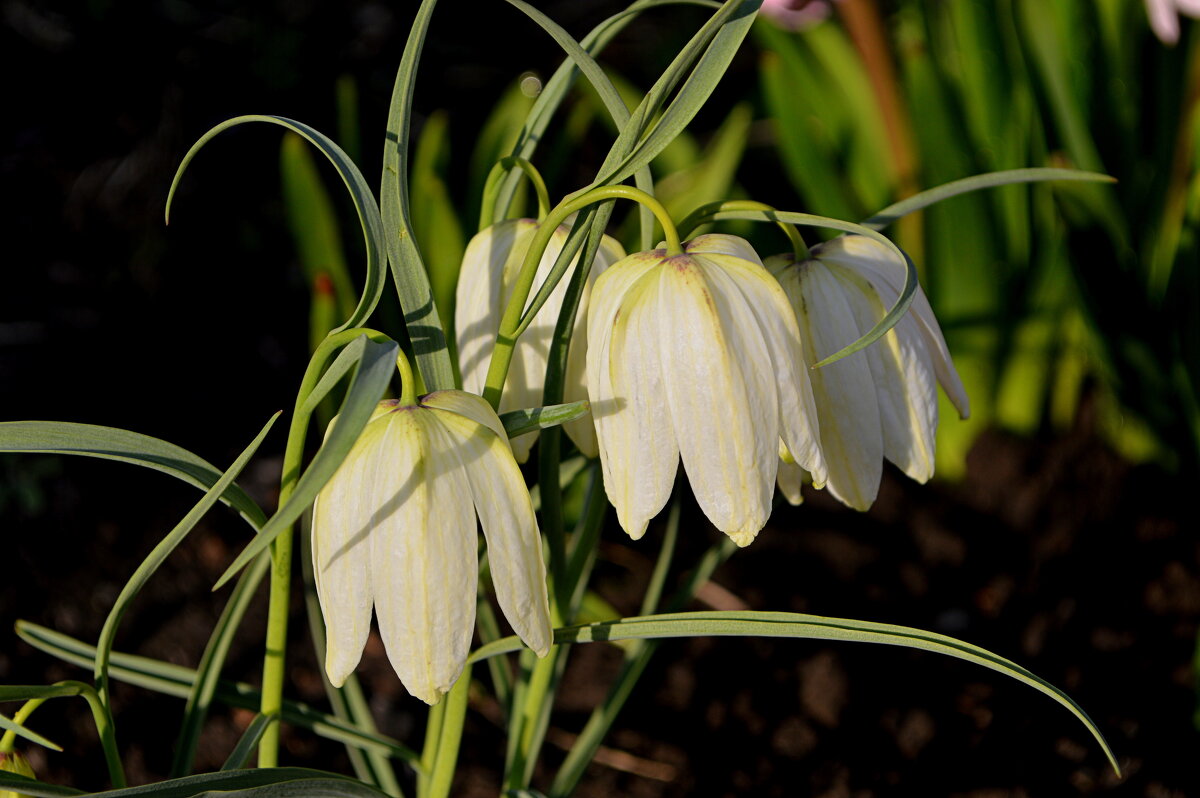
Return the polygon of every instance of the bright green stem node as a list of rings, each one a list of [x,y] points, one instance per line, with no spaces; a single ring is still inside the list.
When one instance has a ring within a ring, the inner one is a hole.
[[[482,396],[497,409],[521,324],[523,312],[542,256],[556,229],[572,214],[598,203],[616,199],[627,199],[640,203],[652,211],[664,229],[667,257],[681,255],[683,250],[677,230],[664,206],[648,193],[632,186],[617,185],[598,187],[564,200],[541,223],[525,257],[500,324]]]
[[[700,226],[711,221],[714,214],[726,211],[761,211],[772,213],[776,211],[774,207],[755,201],[745,200],[719,201],[703,205],[693,211],[680,226],[681,230],[689,231],[689,236]],[[797,263],[809,258],[809,249],[795,226],[781,221],[776,221],[781,230],[788,236]]]
[[[497,162],[492,168],[486,180],[479,222],[479,231],[494,224],[495,209],[504,179],[510,170],[517,166],[529,180],[534,189],[538,204],[538,222],[544,220],[550,209],[549,195],[545,182],[540,173],[528,160],[517,156],[508,156]]]
[[[263,715],[277,716],[281,713],[288,617],[293,538],[291,528],[280,533],[272,544],[272,565],[260,710]],[[317,385],[329,362],[342,347],[364,334],[374,341],[390,341],[386,335],[367,328],[353,328],[328,335],[315,350],[304,375],[296,401],[285,450],[278,506],[284,506],[293,493],[298,482],[306,437],[311,417],[311,410],[305,410],[305,403]],[[272,722],[264,732],[258,746],[258,767],[277,767],[280,725]],[[410,368],[405,383],[405,390],[413,384]]]

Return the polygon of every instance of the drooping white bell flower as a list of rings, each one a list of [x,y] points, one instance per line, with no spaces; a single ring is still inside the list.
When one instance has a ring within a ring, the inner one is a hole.
[[[478,569],[476,513],[483,528],[497,600],[517,635],[540,656],[546,655],[552,638],[540,536],[529,495],[497,415],[481,397],[449,389],[424,396],[412,407],[391,399],[380,403],[343,464],[319,494],[313,508],[312,551],[317,590],[327,630],[326,671],[332,684],[339,687],[358,664],[369,632],[373,607],[390,663],[409,693],[433,705],[453,686],[465,664],[474,628]]]
[[[906,267],[893,250],[870,238],[850,234],[813,247],[810,258],[797,263],[791,254],[769,257],[764,263],[782,284],[799,321],[805,364],[809,365],[828,474],[826,486],[837,499],[858,510],[868,509],[877,495],[885,457],[919,483],[933,476],[938,404],[936,383],[940,383],[963,418],[969,414],[969,402],[927,298],[919,287],[909,310],[887,334],[867,348],[815,370],[811,366],[868,333],[897,301],[905,280]],[[799,503],[800,468],[784,462],[779,472],[780,489],[792,503]]]
[[[591,399],[606,492],[625,531],[636,540],[668,500],[681,458],[697,501],[711,522],[741,546],[751,542],[769,517],[782,440],[798,462],[821,480],[825,468],[818,440],[816,413],[801,356],[799,331],[785,294],[744,239],[726,235],[703,235],[685,244],[683,255],[668,257],[664,249],[634,254],[611,266],[595,282],[588,320],[587,387]]]
[[[466,248],[457,286],[455,323],[457,348],[464,390],[482,394],[498,328],[527,251],[540,224],[533,219],[511,219],[494,224],[474,236]],[[550,347],[571,272],[567,272],[515,346],[498,412],[541,406]],[[584,328],[591,287],[597,275],[626,254],[617,240],[604,235],[589,275],[575,320],[564,386],[564,402],[588,399],[584,384],[584,367],[587,343]],[[551,270],[566,241],[570,228],[568,223],[557,227],[538,265],[530,301]],[[594,429],[588,414],[563,425],[565,431],[582,453],[591,458],[597,455]],[[525,462],[538,433],[531,432],[512,439],[511,444],[517,462]]]

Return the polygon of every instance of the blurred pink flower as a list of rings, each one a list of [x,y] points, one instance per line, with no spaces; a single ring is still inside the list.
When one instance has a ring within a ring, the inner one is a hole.
[[[810,27],[826,19],[831,12],[833,0],[764,0],[760,11],[778,27],[794,32]]]
[[[1178,14],[1182,13],[1193,18],[1200,18],[1200,0],[1145,0],[1147,13],[1151,27],[1157,37],[1166,44],[1171,45],[1177,43],[1180,33]]]

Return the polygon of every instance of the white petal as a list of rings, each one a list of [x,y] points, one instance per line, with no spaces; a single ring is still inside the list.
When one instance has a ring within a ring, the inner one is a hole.
[[[491,429],[463,416],[440,410],[432,410],[456,445],[452,449],[461,461],[470,484],[471,496],[487,541],[490,567],[498,601],[514,630],[538,656],[546,656],[552,639],[544,561],[542,556],[541,539],[529,494],[520,471],[504,441]]]
[[[749,242],[740,237],[726,234],[707,234],[698,236],[685,243],[685,252],[691,255],[714,254],[728,255],[762,265],[762,261]]]
[[[778,462],[779,414],[777,391],[762,335],[749,307],[714,258],[682,256],[666,260],[659,274],[658,317],[658,342],[671,418],[683,463],[696,499],[710,521],[742,547],[750,543],[769,517]]]
[[[1177,43],[1179,36],[1179,23],[1174,0],[1146,0],[1146,8],[1151,27],[1156,36],[1164,43],[1171,45]]]
[[[622,528],[635,540],[643,536],[649,521],[662,509],[670,495],[680,457],[668,410],[658,347],[657,295],[661,253],[637,253],[614,265],[596,280],[589,313],[587,367],[588,386],[606,492],[615,508]]]
[[[365,428],[362,436],[314,502],[311,534],[313,564],[318,595],[327,631],[326,671],[331,683],[340,687],[358,664],[369,633],[373,599],[371,575],[371,537],[378,522],[375,511],[391,493],[395,462],[392,453],[377,444],[387,422],[376,421]]]
[[[864,236],[851,235],[839,237],[814,248],[813,253],[819,260],[838,264],[865,277],[874,286],[883,302],[890,308],[902,293],[906,269],[893,252],[882,244]],[[963,419],[969,417],[969,401],[960,378],[954,366],[939,325],[923,290],[919,286],[910,308],[910,313],[917,321],[926,345],[938,380]]]
[[[464,666],[473,632],[478,571],[475,515],[467,498],[471,489],[459,458],[448,449],[452,444],[431,411],[413,407],[388,417],[387,432],[378,442],[395,453],[395,469],[388,474],[393,487],[385,503],[377,510],[378,526],[372,537],[372,575],[378,623],[388,657],[408,692],[432,705],[454,685]]]
[[[874,380],[882,425],[885,456],[916,481],[925,482],[933,475],[938,407],[935,376],[929,356],[916,321],[907,313],[887,335],[865,350]],[[830,263],[829,270],[847,285],[847,295],[860,329],[870,329],[888,310],[866,278]]]
[[[828,469],[827,487],[836,498],[855,509],[864,510],[870,507],[877,493],[882,471],[883,448],[881,422],[869,363],[865,353],[859,352],[822,368],[810,370],[819,423],[822,447]],[[784,284],[797,308],[806,362],[812,364],[854,341],[862,334],[845,295],[845,287],[818,261],[808,261],[784,275]]]
[[[797,506],[803,503],[803,498],[801,490],[804,471],[799,465],[781,460],[777,476],[777,486],[784,497],[792,506]]]
[[[477,393],[482,392],[499,323],[504,310],[504,299],[502,295],[502,278],[505,265],[518,249],[522,258],[537,223],[528,219],[512,219],[490,226],[473,237],[466,248],[457,283],[455,317],[456,339],[460,369],[465,389]]]
[[[754,314],[766,344],[765,350],[776,378],[779,400],[781,436],[796,463],[813,475],[814,482],[820,487],[827,479],[827,470],[820,446],[819,425],[808,369],[804,361],[796,315],[782,286],[766,269],[735,258],[713,258],[728,270],[747,305]]]
[[[506,433],[496,413],[488,402],[476,394],[454,390],[445,390],[427,394],[421,398],[420,403],[423,407],[444,410],[470,419],[489,428],[501,438],[506,440]]]

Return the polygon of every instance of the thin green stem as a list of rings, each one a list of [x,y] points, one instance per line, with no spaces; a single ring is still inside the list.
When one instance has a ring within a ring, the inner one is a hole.
[[[653,212],[663,227],[666,241],[665,257],[677,256],[683,253],[679,235],[665,207],[650,194],[632,186],[617,185],[598,187],[564,200],[541,223],[526,254],[500,324],[482,395],[494,408],[498,407],[517,337],[524,321],[523,313],[541,258],[555,231],[571,214],[576,213],[591,205],[614,199],[626,199],[641,203]]]
[[[292,528],[282,531],[272,544],[272,565],[260,711],[263,715],[277,716],[281,713],[287,633],[292,555]],[[313,353],[298,392],[285,450],[278,506],[284,506],[294,491],[300,475],[300,469],[311,413],[304,405],[318,383],[329,361],[339,349],[363,334],[376,341],[390,340],[384,334],[365,328],[351,328],[326,337]],[[273,722],[264,733],[258,747],[258,767],[277,767],[281,724]]]
[[[442,701],[430,707],[427,718],[426,732],[421,755],[421,769],[417,775],[417,798],[429,798],[432,779],[432,773],[435,768],[441,742],[441,734],[448,701]]]
[[[73,680],[57,682],[55,686],[64,686],[74,688],[87,701],[92,713],[98,736],[100,740],[112,784],[115,789],[124,789],[127,785],[115,738],[115,733],[107,707],[93,686],[84,682]]]
[[[16,724],[24,726],[33,712],[48,699],[42,698],[34,698],[28,700],[14,715],[12,719]],[[10,729],[0,736],[0,754],[10,754],[14,752],[16,735],[16,731]]]
[[[739,200],[735,201],[719,201],[706,204],[701,206],[688,215],[680,226],[680,230],[687,231],[689,239],[700,226],[711,221],[711,215],[724,211],[762,211],[773,213],[777,209],[766,204],[749,200]],[[775,222],[788,238],[797,263],[809,258],[809,249],[801,235],[794,225],[779,221]]]
[[[413,371],[409,362],[402,350],[397,349],[396,365],[401,377],[401,394],[399,400],[400,406],[405,407],[415,406],[417,402],[417,389]]]
[[[455,771],[468,701],[472,666],[468,664],[445,698],[439,705],[445,705],[445,710],[442,718],[434,768],[429,780],[429,792],[427,798],[445,798],[449,796]]]
[[[550,209],[549,195],[545,182],[540,173],[527,159],[516,156],[507,156],[496,163],[491,169],[485,182],[481,212],[479,222],[479,231],[494,224],[495,209],[504,179],[514,167],[519,168],[529,180],[534,189],[538,204],[538,222],[544,220]]]

